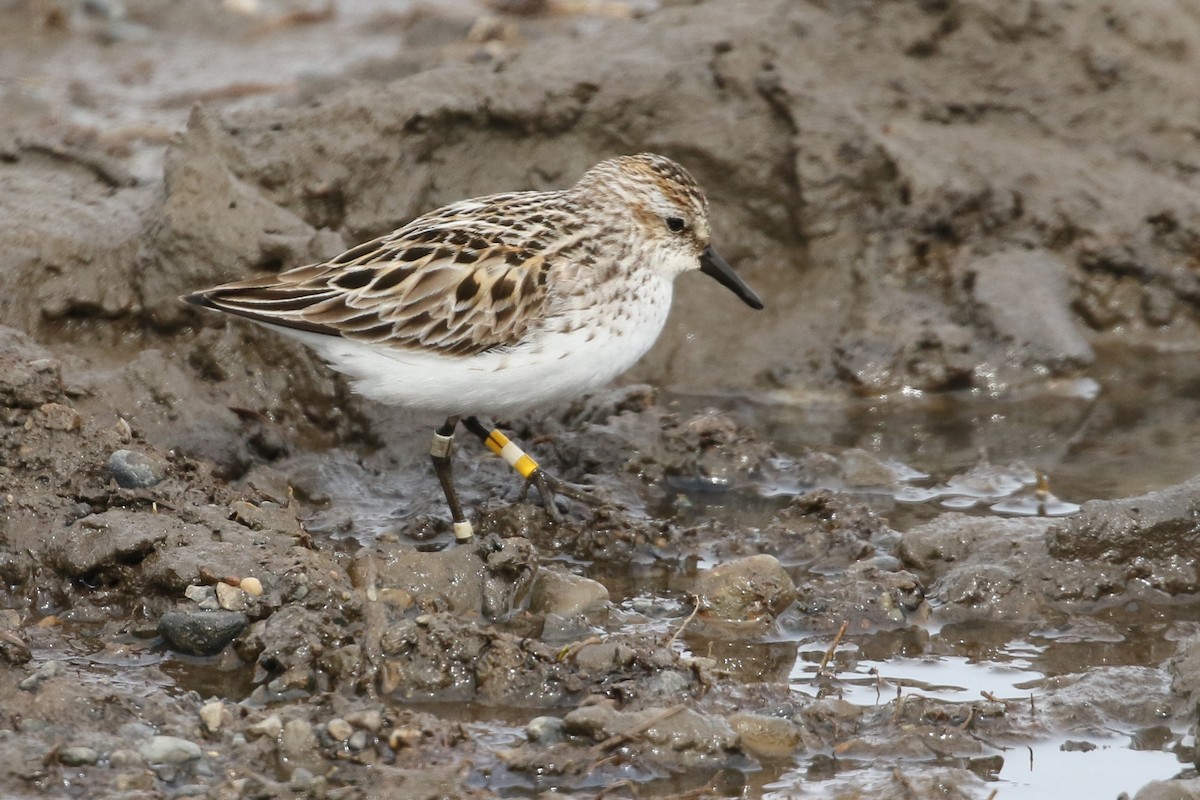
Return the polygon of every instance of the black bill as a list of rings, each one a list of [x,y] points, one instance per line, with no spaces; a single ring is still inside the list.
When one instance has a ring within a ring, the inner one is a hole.
[[[713,278],[730,290],[751,307],[760,311],[763,307],[763,303],[754,291],[735,273],[730,265],[709,245],[700,256],[701,272]]]

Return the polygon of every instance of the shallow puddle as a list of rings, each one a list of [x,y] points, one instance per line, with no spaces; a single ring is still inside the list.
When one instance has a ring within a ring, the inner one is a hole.
[[[777,392],[759,401],[729,398],[719,400],[722,407],[736,410],[749,428],[787,453],[800,454],[808,450],[837,453],[854,447],[898,468],[904,478],[892,497],[901,504],[924,504],[924,510],[899,508],[891,523],[900,527],[910,515],[923,516],[934,510],[971,508],[983,512],[1035,485],[1037,471],[1045,474],[1051,493],[1068,503],[1133,496],[1182,482],[1200,473],[1200,370],[1194,353],[1161,353],[1121,349],[1104,350],[1086,377],[991,393],[973,391],[946,395],[867,398],[835,403],[811,402]],[[680,398],[682,409],[704,407],[705,398]],[[1029,510],[1002,506],[994,512],[1022,514]]]

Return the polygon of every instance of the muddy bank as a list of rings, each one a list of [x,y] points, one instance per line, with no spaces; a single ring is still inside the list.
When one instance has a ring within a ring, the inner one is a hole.
[[[1029,745],[1058,772],[1097,772],[1059,757],[1145,755],[1118,780],[1141,797],[1194,792],[1195,482],[1100,502],[1062,520],[946,510],[945,499],[1043,500],[1034,468],[1000,462],[923,478],[884,447],[787,449],[731,404],[738,397],[785,405],[960,390],[1017,402],[1044,387],[1119,380],[1096,365],[1099,344],[1176,348],[1195,341],[1198,204],[1191,106],[1200,24],[1187,2],[1118,10],[1049,3],[996,11],[987,3],[812,5],[780,1],[623,6],[509,16],[465,3],[437,11],[349,5],[337,14],[185,9],[151,2],[8,7],[0,67],[11,75],[0,155],[0,671],[0,795],[180,797],[678,796],[776,796],[790,792],[977,797],[1023,785],[1012,774]],[[175,296],[219,280],[327,257],[444,202],[496,190],[563,187],[601,157],[644,149],[672,155],[694,172],[712,199],[716,244],[768,301],[754,319],[703,279],[683,280],[669,331],[621,387],[506,423],[549,468],[610,498],[599,510],[567,504],[562,525],[521,492],[505,465],[462,446],[455,469],[481,535],[456,548],[425,452],[429,422],[366,404],[304,350],[244,324],[194,313]],[[923,667],[1008,665],[966,696]],[[207,73],[189,38],[245,59]],[[678,392],[710,392],[718,401],[676,403]],[[1087,424],[1063,449],[1088,445]],[[61,57],[72,46],[88,72]]]

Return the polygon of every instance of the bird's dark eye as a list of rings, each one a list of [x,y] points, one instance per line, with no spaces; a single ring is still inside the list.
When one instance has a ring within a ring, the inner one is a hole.
[[[686,223],[682,218],[676,217],[670,217],[665,219],[665,222],[669,230],[676,233],[684,231],[686,227]]]

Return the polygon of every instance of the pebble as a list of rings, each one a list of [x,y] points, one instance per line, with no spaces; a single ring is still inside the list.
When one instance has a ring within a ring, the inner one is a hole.
[[[303,767],[299,767],[294,770],[288,783],[288,788],[295,792],[304,793],[311,789],[314,781],[314,776],[311,771]]]
[[[84,746],[70,746],[62,748],[58,751],[58,759],[61,764],[68,766],[78,766],[94,764],[99,760],[99,753],[95,749]]]
[[[348,745],[352,751],[361,751],[366,749],[368,745],[368,735],[366,731],[358,730],[351,735],[348,741]]]
[[[225,709],[224,703],[219,700],[213,700],[203,705],[199,711],[199,716],[205,730],[210,734],[215,734],[220,728],[223,722],[223,717]]]
[[[736,622],[761,620],[778,615],[795,599],[796,590],[793,581],[776,558],[769,555],[755,555],[719,565],[700,575],[696,583],[696,591],[703,599],[706,615],[724,620]]]
[[[545,614],[554,613],[564,617],[568,617],[604,607],[609,601],[609,593],[606,587],[597,581],[573,574],[563,569],[550,567],[540,570],[530,594],[530,607],[534,612]]]
[[[158,764],[181,764],[200,758],[202,753],[200,746],[186,739],[172,736],[157,735],[138,746],[138,752],[147,762]]]
[[[192,611],[188,612],[168,612],[159,619],[158,631],[172,648],[178,652],[193,655],[204,656],[218,653],[243,631],[249,622],[243,613],[227,611]]]
[[[247,733],[255,737],[263,736],[274,739],[277,738],[283,729],[283,724],[281,718],[277,715],[271,715],[250,726],[246,729]]]
[[[801,740],[801,735],[797,726],[787,719],[746,712],[739,712],[730,716],[727,721],[738,734],[742,748],[757,756],[771,758],[781,758],[793,755]]]
[[[241,580],[240,585],[241,590],[250,596],[257,597],[263,595],[263,586],[260,580],[254,577],[246,577]]]
[[[378,596],[380,601],[385,604],[400,612],[406,611],[416,603],[411,593],[403,589],[394,587],[386,587],[379,590]]]
[[[191,584],[186,587],[184,591],[184,596],[191,601],[199,603],[210,597],[215,597],[215,589],[209,586],[195,584]]]
[[[337,742],[344,742],[348,740],[354,732],[350,723],[343,719],[339,718],[333,718],[327,724],[327,729],[330,736]]]
[[[528,721],[525,731],[528,741],[548,746],[562,742],[565,738],[565,726],[562,718],[551,716],[538,716]]]
[[[312,726],[308,721],[300,719],[293,719],[285,723],[279,742],[280,753],[288,760],[310,762],[314,759],[319,747],[319,743]]]
[[[652,674],[645,682],[642,693],[646,696],[652,698],[663,699],[680,696],[688,690],[689,684],[686,678],[674,670],[662,669]]]
[[[394,729],[389,735],[388,740],[389,747],[393,750],[398,750],[402,747],[412,747],[419,743],[422,737],[420,729],[413,727],[408,726]]]
[[[358,711],[347,714],[345,718],[351,725],[377,734],[382,727],[383,721],[382,713],[378,710],[372,709],[373,710]]]
[[[224,582],[218,582],[215,588],[217,600],[220,607],[228,611],[241,611],[245,610],[247,603],[247,597],[245,592],[241,588],[233,586]]]
[[[72,431],[78,430],[82,425],[82,417],[74,408],[53,402],[40,405],[38,417],[43,427],[51,430]]]
[[[35,689],[43,682],[55,676],[61,672],[63,668],[63,662],[51,660],[44,663],[37,668],[33,673],[22,680],[18,684],[18,688],[25,691],[31,691]]]
[[[116,451],[110,456],[107,466],[109,474],[121,488],[130,489],[149,488],[162,481],[165,476],[165,464],[142,453],[121,449]]]

